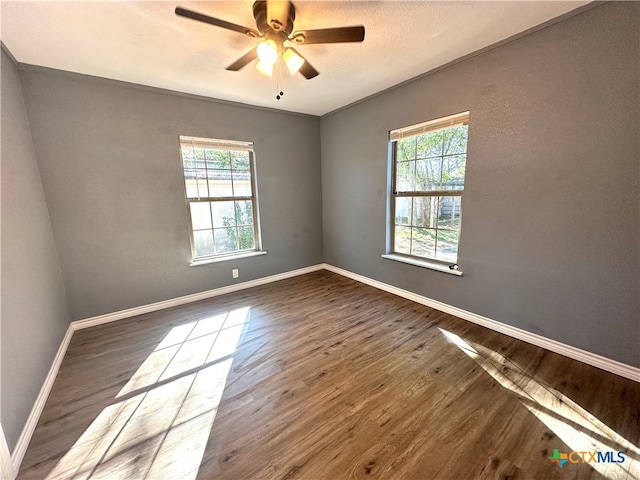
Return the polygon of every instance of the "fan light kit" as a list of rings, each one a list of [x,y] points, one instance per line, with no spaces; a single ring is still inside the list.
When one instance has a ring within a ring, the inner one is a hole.
[[[256,23],[257,30],[241,26],[180,7],[176,7],[175,14],[181,16],[237,32],[261,40],[255,47],[226,68],[231,71],[238,71],[254,60],[258,60],[255,67],[261,74],[271,77],[276,74],[278,93],[275,98],[280,99],[283,93],[279,88],[281,65],[285,66],[290,75],[300,72],[307,80],[316,77],[319,73],[295,48],[285,45],[287,41],[298,45],[361,42],[365,39],[365,26],[354,26],[309,30],[293,31],[295,16],[295,7],[290,1],[258,0],[253,5],[253,13]]]

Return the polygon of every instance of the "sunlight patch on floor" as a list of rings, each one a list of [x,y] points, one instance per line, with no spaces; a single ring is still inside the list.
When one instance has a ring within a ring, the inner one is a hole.
[[[565,395],[553,388],[542,384],[529,375],[517,364],[499,353],[478,344],[470,343],[453,333],[443,329],[439,329],[445,337],[476,362],[505,388],[517,394],[522,404],[552,431],[574,452],[622,451],[626,454],[624,463],[588,462],[588,465],[610,480],[619,479],[640,478],[640,449],[627,440]],[[571,463],[565,463],[563,469],[571,469]]]
[[[205,318],[198,321],[174,327],[148,357],[118,394],[117,398],[175,376],[234,353],[236,349],[241,334],[249,315],[249,306]]]
[[[247,307],[173,328],[142,364],[116,397],[115,402],[104,409],[48,475],[46,480],[61,479],[138,479],[175,478],[191,480],[196,477],[233,361],[233,356],[249,318],[249,308]]]

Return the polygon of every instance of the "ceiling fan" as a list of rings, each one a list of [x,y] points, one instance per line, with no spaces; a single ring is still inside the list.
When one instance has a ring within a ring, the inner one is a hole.
[[[253,5],[253,15],[255,19],[257,30],[232,23],[180,7],[176,7],[175,14],[181,16],[237,32],[255,38],[262,39],[255,47],[230,65],[225,68],[231,71],[238,71],[254,60],[258,59],[256,67],[260,72],[270,77],[273,75],[274,67],[281,58],[291,75],[299,71],[307,80],[316,77],[319,73],[296,49],[285,44],[291,42],[298,45],[352,42],[363,42],[365,34],[365,26],[355,26],[308,30],[293,31],[295,16],[295,6],[289,1],[265,0],[258,0]]]

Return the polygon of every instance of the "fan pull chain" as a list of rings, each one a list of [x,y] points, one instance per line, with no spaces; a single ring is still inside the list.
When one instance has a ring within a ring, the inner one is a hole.
[[[279,61],[277,62],[276,73],[276,100],[280,100],[284,93],[282,89],[281,78],[282,80],[281,69],[281,62]]]

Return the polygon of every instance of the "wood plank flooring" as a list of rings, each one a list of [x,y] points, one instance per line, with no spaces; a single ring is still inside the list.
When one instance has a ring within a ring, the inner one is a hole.
[[[223,296],[75,332],[24,460],[18,480],[38,479],[312,479],[624,479],[640,477],[640,384],[597,369],[326,271],[322,271]],[[588,461],[593,451],[601,451],[604,460],[618,460],[617,451],[623,451],[624,463]],[[574,452],[561,467],[549,459],[557,449],[559,454]]]

